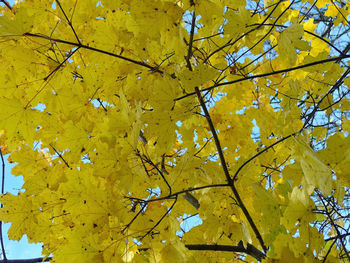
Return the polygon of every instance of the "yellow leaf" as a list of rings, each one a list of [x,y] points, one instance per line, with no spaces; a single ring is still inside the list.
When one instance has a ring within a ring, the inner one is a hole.
[[[318,188],[326,195],[331,194],[332,186],[332,172],[330,168],[323,162],[316,152],[313,151],[310,146],[307,145],[303,138],[293,137],[296,144],[295,151],[295,158],[299,161],[305,177],[306,182],[310,185]]]
[[[184,70],[179,77],[180,77],[181,81],[183,84],[186,91],[192,92],[196,86],[197,87],[198,87],[205,83],[209,80],[213,79],[217,73],[214,69],[202,64],[200,64],[194,68],[194,71],[191,71],[186,68]]]
[[[279,38],[278,43],[278,51],[280,56],[284,58],[287,58],[288,63],[292,66],[295,65],[297,58],[296,51],[295,53],[295,48],[307,49],[307,43],[301,41],[299,38],[303,36],[304,33],[303,26],[299,24],[292,24],[292,25],[282,32]]]

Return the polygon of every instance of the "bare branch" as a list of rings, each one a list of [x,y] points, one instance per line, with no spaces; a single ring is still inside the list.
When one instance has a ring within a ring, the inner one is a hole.
[[[202,109],[203,110],[214,139],[216,146],[220,159],[226,178],[227,183],[229,184],[234,195],[238,203],[255,234],[260,244],[264,251],[265,252],[267,251],[267,247],[265,245],[261,235],[254,222],[243,202],[234,184],[235,181],[231,178],[228,169],[218,137],[207,108],[198,88],[199,87],[195,87],[195,91],[200,102]]]
[[[5,0],[0,0],[0,2],[2,2],[8,9],[12,11],[12,6]]]
[[[104,54],[121,59],[141,66],[149,69],[155,72],[161,73],[165,73],[156,67],[150,66],[150,65],[146,63],[141,61],[137,61],[133,59],[129,58],[110,52],[103,50],[78,43],[76,43],[64,40],[52,38],[48,36],[39,34],[27,33],[23,33],[24,36],[40,38],[59,43],[70,45],[88,50],[94,51],[99,53]]]
[[[296,70],[313,66],[317,65],[336,61],[344,59],[350,58],[350,55],[343,55],[335,57],[334,57],[302,65],[285,69],[275,71],[267,73],[249,76],[231,81],[226,82],[218,83],[212,86],[200,90],[200,92],[213,90],[213,89],[218,87],[220,86],[224,86],[237,83],[248,80],[265,77],[278,74],[285,73]],[[175,99],[173,100],[176,101],[181,100],[190,96],[192,96],[196,94],[196,92],[192,92]]]
[[[57,3],[64,16],[72,30],[74,34],[76,39],[77,39],[78,43],[81,44],[81,43],[73,26],[71,20],[70,21],[66,14],[64,10],[61,5],[60,1],[59,0],[55,0]]]
[[[0,154],[2,165],[2,175],[1,188],[1,192],[2,196],[4,194],[5,178],[5,161],[2,152],[1,147],[0,149]],[[7,261],[6,254],[4,246],[2,228],[2,223],[4,222],[0,221],[0,241],[2,253],[3,258],[6,262],[6,259]],[[3,204],[1,202],[0,207],[1,208],[3,208]]]
[[[40,258],[24,259],[6,260],[7,259],[0,260],[0,263],[35,263],[44,262],[48,262],[53,259],[51,258],[53,257],[46,257],[48,258],[41,257]]]
[[[190,58],[192,57],[192,53],[193,39],[194,35],[195,23],[196,18],[195,11],[193,11],[192,16],[192,20],[190,34],[189,44],[188,51],[186,59],[188,69],[191,71],[192,71],[192,66],[190,62]]]
[[[253,257],[258,260],[261,260],[265,258],[265,255],[259,250],[255,247],[249,243],[247,244],[247,248],[244,247],[242,242],[241,240],[237,246],[225,245],[221,245],[213,244],[215,245],[205,244],[186,244],[185,247],[190,250],[207,251],[214,251],[229,252],[240,253],[244,253]]]

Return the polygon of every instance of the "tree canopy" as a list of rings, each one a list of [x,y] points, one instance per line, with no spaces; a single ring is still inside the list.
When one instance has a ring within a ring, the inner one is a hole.
[[[3,192],[1,199],[0,220],[12,223],[8,235],[10,239],[19,240],[25,234],[30,242],[43,242],[43,259],[59,263],[140,262],[341,262],[350,261],[349,246],[350,127],[349,64],[350,53],[349,22],[350,2],[343,0],[119,0],[22,0],[12,5],[3,0],[0,9],[0,133],[1,157],[9,153],[9,161],[15,163],[12,174],[23,177],[25,183],[17,195]]]

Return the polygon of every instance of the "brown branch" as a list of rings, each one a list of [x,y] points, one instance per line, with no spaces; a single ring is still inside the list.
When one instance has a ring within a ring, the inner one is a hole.
[[[228,184],[212,184],[214,185],[209,185],[191,188],[177,192],[171,194],[166,196],[152,199],[146,200],[139,198],[127,196],[124,196],[126,199],[139,201],[145,203],[153,202],[158,201],[170,199],[175,197],[181,194],[184,194],[190,192],[204,189],[208,188],[221,187],[230,187],[230,185]]]
[[[25,109],[27,109],[32,101],[40,94],[42,90],[46,87],[47,83],[46,81],[61,68],[66,61],[77,51],[78,51],[79,47],[74,50],[70,52],[70,53],[56,68],[45,77],[43,78],[44,82],[44,84],[37,92],[27,103],[25,107]]]
[[[226,178],[227,183],[230,185],[232,185],[233,180],[232,179],[229,174],[229,173],[223,153],[222,148],[215,129],[208,111],[204,101],[202,97],[198,88],[199,87],[195,87],[195,91],[200,102],[202,108],[204,112],[204,116],[206,117],[207,121],[213,136],[220,159]]]
[[[272,144],[260,151],[256,154],[244,162],[237,170],[234,175],[233,180],[236,181],[239,173],[243,168],[246,165],[254,159],[256,158],[263,153],[267,151],[276,145],[293,136],[297,134],[299,132],[295,133],[294,133],[280,139],[274,143]]]
[[[344,238],[350,235],[350,233],[345,233],[347,234],[343,234],[339,236],[335,236],[325,239],[325,242],[327,242],[331,240],[334,240],[340,238]]]
[[[232,42],[233,39],[231,39],[224,45],[215,50],[211,53],[204,59],[203,63],[206,63],[210,58],[212,56],[218,52],[224,49],[225,47],[232,46],[240,40],[247,36],[251,33],[260,28],[262,24],[268,20],[272,14],[277,8],[280,3],[282,3],[282,1],[279,1],[275,6],[272,11],[268,14],[262,23],[258,25],[254,28],[244,33]],[[277,22],[277,21],[278,20],[274,21]]]
[[[146,205],[147,204],[143,203],[141,204],[140,205],[140,209],[137,214],[133,217],[127,225],[125,225],[125,226],[121,232],[122,234],[126,231],[125,230],[129,228],[132,223],[136,220],[139,215],[143,212]]]
[[[5,0],[0,0],[0,2],[2,2],[8,9],[12,11],[12,6]]]
[[[0,154],[2,165],[2,177],[1,188],[1,192],[2,196],[4,194],[5,178],[5,161],[2,152],[1,147],[0,149]],[[3,227],[2,221],[0,221],[0,237],[1,249],[3,258],[5,261],[7,260],[4,246],[3,237],[3,231],[2,225]],[[3,204],[1,202],[0,207],[3,208]]]
[[[229,245],[207,244],[185,244],[185,246],[188,250],[197,251],[216,251],[225,252],[240,253],[244,253],[251,256],[260,261],[266,257],[262,252],[255,247],[249,243],[247,243],[247,248],[245,248],[242,241],[240,241],[237,246]],[[146,247],[142,247],[137,249],[140,251],[146,251],[150,249]]]
[[[57,151],[50,143],[49,145],[55,152],[64,163],[67,167],[71,169],[71,168],[67,162],[63,157],[62,154]]]
[[[43,257],[39,257],[41,258],[24,259],[20,259],[10,260],[6,259],[0,260],[0,263],[35,263],[44,262],[48,262],[53,259],[51,258],[53,257],[47,257],[46,259]]]
[[[137,61],[133,59],[129,58],[110,52],[100,49],[88,46],[88,45],[81,44],[59,39],[52,38],[48,36],[39,34],[28,33],[24,33],[23,36],[34,37],[40,38],[59,43],[70,45],[88,50],[94,51],[99,53],[104,54],[124,60],[141,66],[149,69],[155,72],[162,73],[160,74],[164,73],[164,72],[157,68],[147,64],[147,63],[141,61]]]
[[[336,61],[340,59],[343,59],[350,58],[350,55],[342,55],[340,56],[334,57],[302,65],[285,69],[275,71],[267,73],[249,76],[231,81],[220,83],[218,83],[212,86],[199,90],[202,91],[200,92],[213,90],[213,89],[218,87],[237,83],[248,80],[265,77],[278,74],[285,73],[296,70],[313,66],[317,65],[331,62]],[[196,92],[192,92],[187,94],[180,97],[174,99],[174,101],[177,101],[186,98],[190,96],[196,95]]]
[[[325,263],[327,258],[336,242],[336,239],[334,239],[332,243],[329,247],[327,252],[322,261],[322,263]]]
[[[177,201],[177,196],[176,196],[173,203],[167,210],[154,226],[148,231],[147,232],[147,233],[140,238],[140,242],[143,239],[155,229],[162,221],[170,212],[175,205]]]
[[[302,129],[306,128],[308,125],[311,119],[313,119],[316,112],[318,111],[319,107],[325,98],[327,98],[329,94],[330,94],[337,89],[338,89],[343,82],[343,81],[347,76],[350,72],[350,68],[348,68],[343,74],[330,89],[317,103],[312,111],[312,112],[307,115],[308,116],[304,124]]]
[[[205,251],[214,251],[229,252],[240,253],[244,253],[251,256],[260,261],[261,260],[265,258],[265,254],[249,243],[247,244],[247,248],[244,247],[242,242],[241,240],[237,246],[227,245],[222,245],[212,244],[214,245],[206,244],[185,244],[185,247],[190,250]]]
[[[211,118],[204,101],[198,88],[199,87],[195,87],[195,91],[200,102],[202,109],[204,112],[206,118],[214,139],[216,146],[225,175],[227,183],[229,184],[237,202],[238,203],[255,234],[255,235],[265,253],[267,251],[267,247],[265,245],[261,235],[254,222],[243,202],[234,184],[234,181],[230,176],[227,166],[219,140],[216,131],[212,122]]]
[[[182,197],[186,200],[195,208],[198,210],[200,206],[200,204],[197,198],[194,197],[191,193],[187,192],[186,192],[184,196]]]
[[[55,0],[63,14],[68,23],[68,24],[71,28],[73,32],[73,33],[79,44],[81,44],[81,43],[78,36],[77,35],[77,34],[71,22],[67,16],[61,5],[62,4],[58,1],[60,0]]]
[[[190,62],[190,58],[192,57],[192,53],[193,39],[194,35],[195,23],[196,18],[195,11],[193,11],[192,18],[192,20],[190,34],[189,44],[187,56],[185,59],[186,59],[188,69],[191,71],[192,71],[192,66]]]
[[[327,204],[326,204],[323,196],[321,195],[319,190],[317,189],[315,189],[315,191],[319,198],[322,203],[322,204],[324,208],[329,221],[336,232],[339,240],[347,258],[349,261],[350,263],[350,257],[349,253],[346,248],[346,244],[344,242],[343,238],[340,237],[342,236],[338,228],[338,226],[334,221],[331,214],[328,210]],[[336,241],[335,239],[334,243]]]
[[[170,185],[164,175],[163,171],[160,169],[159,169],[157,165],[152,162],[153,161],[147,158],[144,158],[145,163],[146,162],[155,168],[160,175],[167,186],[169,190],[169,195],[173,194],[172,193],[172,189]]]
[[[337,51],[339,54],[343,55],[347,54],[345,53],[339,49],[334,45],[330,42],[328,41],[324,38],[323,37],[316,34],[311,31],[305,30],[304,28],[304,32],[313,36],[319,39],[327,44]],[[252,24],[248,26],[254,26],[258,25],[263,26],[270,26],[275,27],[288,28],[288,26],[272,23],[274,24],[266,23],[267,24],[262,23],[260,24]]]

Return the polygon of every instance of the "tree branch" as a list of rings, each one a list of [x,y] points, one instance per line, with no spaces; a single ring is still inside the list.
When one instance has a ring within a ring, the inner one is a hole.
[[[285,69],[275,71],[267,73],[249,76],[231,81],[226,82],[218,83],[212,86],[200,90],[201,92],[205,91],[209,91],[220,86],[223,86],[237,83],[248,80],[265,77],[278,74],[285,73],[296,70],[313,66],[325,63],[327,63],[344,59],[349,58],[350,58],[350,55],[343,55],[335,57],[334,57],[302,65]],[[192,92],[187,94],[180,97],[174,99],[174,101],[177,101],[186,98],[190,96],[196,95],[196,92]]]
[[[0,2],[2,2],[8,9],[12,11],[12,6],[5,0],[0,0]]]
[[[302,128],[303,129],[307,127],[310,121],[311,120],[313,119],[315,114],[319,108],[319,107],[325,98],[327,98],[329,94],[330,94],[337,89],[338,89],[343,82],[343,81],[347,76],[350,72],[350,68],[348,68],[343,74],[336,82],[332,87],[317,103],[311,113],[309,113],[307,119],[306,119]]]
[[[41,257],[40,258],[24,259],[6,260],[7,259],[0,260],[0,263],[35,263],[44,262],[48,262],[53,259],[51,258],[53,257],[46,257],[48,258]]]
[[[67,16],[61,5],[62,4],[58,1],[60,0],[55,0],[63,14],[68,23],[68,24],[72,30],[74,35],[75,35],[75,37],[80,45],[81,45],[81,43],[77,34],[71,22]]]
[[[110,52],[96,48],[88,46],[88,45],[81,44],[59,39],[52,38],[48,36],[39,34],[28,33],[24,33],[23,36],[34,37],[40,38],[59,43],[70,45],[88,50],[89,50],[104,54],[124,60],[141,66],[149,69],[155,72],[162,73],[160,74],[165,73],[156,67],[151,66],[146,63],[141,61],[137,61],[133,59],[129,58]]]
[[[188,69],[191,71],[192,71],[192,66],[190,62],[190,58],[192,57],[192,53],[193,39],[194,35],[195,23],[196,18],[195,11],[193,11],[192,17],[192,21],[191,26],[190,35],[188,51],[186,59]]]
[[[265,245],[261,235],[254,222],[243,202],[241,199],[239,194],[234,184],[235,182],[231,177],[228,170],[227,166],[219,140],[215,129],[208,111],[204,101],[198,88],[199,87],[195,87],[195,91],[200,102],[201,106],[203,110],[214,139],[216,146],[220,159],[226,178],[227,183],[229,184],[237,202],[238,203],[255,234],[255,235],[265,253],[267,251],[267,247]]]
[[[167,210],[154,226],[148,231],[147,232],[147,233],[140,238],[140,242],[141,241],[157,227],[163,220],[171,211],[175,205],[177,201],[177,196],[176,196],[173,203]]]
[[[1,192],[2,196],[4,194],[5,178],[5,161],[0,147],[0,154],[2,165],[2,177],[1,188]],[[7,259],[5,250],[4,246],[3,237],[2,229],[3,231],[2,225],[3,227],[2,221],[0,221],[0,239],[2,255],[4,260],[6,261]],[[1,202],[0,208],[3,208],[3,204]]]
[[[205,244],[186,244],[185,247],[190,250],[207,251],[214,251],[229,252],[240,253],[244,253],[253,257],[258,260],[261,260],[265,258],[265,255],[259,250],[249,243],[247,244],[247,248],[244,247],[242,242],[241,240],[237,246],[225,245],[221,245],[213,244],[215,245]]]
[[[338,228],[338,226],[334,221],[332,217],[332,215],[328,210],[327,204],[326,204],[323,196],[321,195],[319,190],[317,189],[315,189],[315,191],[319,198],[322,203],[323,206],[329,221],[336,232],[339,240],[347,258],[349,261],[350,263],[350,255],[348,251],[347,250],[346,245]]]
[[[245,248],[242,241],[240,241],[237,246],[228,245],[208,244],[185,244],[185,246],[188,250],[197,251],[216,251],[225,252],[240,253],[244,253],[251,256],[260,261],[266,257],[262,252],[255,247],[249,243],[247,243],[247,248]],[[151,248],[144,247],[146,248],[138,248],[139,251],[146,251],[150,249]]]
[[[234,175],[233,179],[234,181],[237,180],[237,177],[239,173],[245,165],[246,165],[254,159],[263,153],[267,151],[271,148],[287,139],[297,134],[298,132],[291,134],[280,139],[274,143],[272,144],[260,151],[256,154],[244,162],[237,170]]]
[[[339,54],[344,55],[347,53],[345,51],[345,53],[339,49],[329,41],[324,38],[323,37],[316,34],[311,31],[305,30],[304,28],[304,32],[313,36],[319,39],[329,45],[339,53]],[[279,24],[272,24],[268,23],[266,24],[263,23],[259,24],[252,24],[249,26],[254,26],[258,25],[263,26],[270,26],[275,27],[288,28],[288,26]]]
[[[124,196],[124,198],[131,200],[135,200],[140,202],[147,203],[164,200],[170,199],[176,197],[181,194],[185,194],[189,192],[195,191],[208,188],[221,187],[230,187],[230,185],[226,183],[227,184],[216,184],[208,185],[197,187],[191,188],[173,193],[170,195],[165,196],[157,198],[146,200],[139,198],[128,196]]]
[[[63,157],[61,153],[59,153],[49,142],[49,145],[55,152],[64,163],[68,168],[72,169],[67,162]]]

